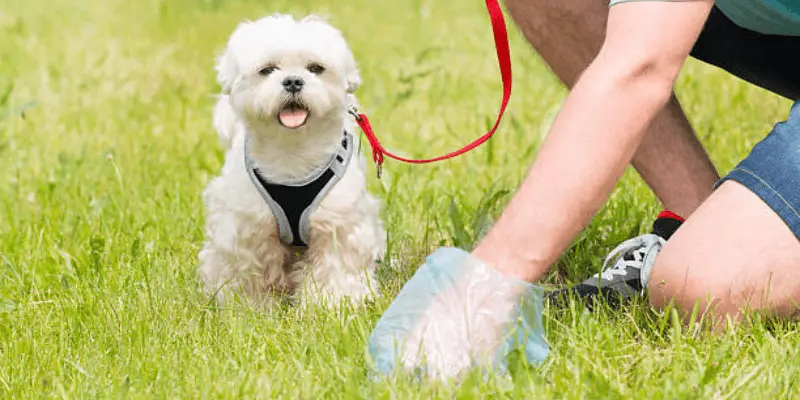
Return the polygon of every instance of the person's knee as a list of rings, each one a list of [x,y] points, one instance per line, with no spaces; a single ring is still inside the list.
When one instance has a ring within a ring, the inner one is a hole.
[[[771,174],[792,169],[779,165],[770,165],[778,156],[757,158],[767,164],[750,163],[761,174],[744,176],[758,176],[757,182],[762,182],[760,194],[734,181],[722,184],[691,216],[671,238],[657,257],[648,279],[648,288],[651,304],[660,309],[671,303],[680,308],[684,317],[698,306],[700,314],[706,315],[710,311],[718,316],[729,315],[738,316],[744,311],[769,311],[784,315],[796,313],[800,290],[800,250],[796,232],[800,224],[794,211],[797,207],[789,195],[796,195],[796,185],[781,179],[786,177]],[[776,144],[768,144],[776,155],[785,152]]]

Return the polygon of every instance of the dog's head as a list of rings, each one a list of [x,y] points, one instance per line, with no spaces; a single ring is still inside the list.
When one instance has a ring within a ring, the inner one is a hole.
[[[274,15],[250,22],[244,22],[236,28],[217,64],[218,80],[224,93],[229,95],[234,111],[248,123],[273,124],[285,130],[303,130],[335,119],[340,120],[348,105],[349,95],[355,92],[361,83],[354,57],[340,32],[320,18],[312,16],[298,21],[287,15]]]

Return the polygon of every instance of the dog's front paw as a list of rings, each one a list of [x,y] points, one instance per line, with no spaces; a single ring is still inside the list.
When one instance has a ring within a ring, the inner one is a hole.
[[[296,296],[300,304],[304,306],[312,305],[333,308],[337,308],[344,305],[359,307],[373,299],[378,291],[378,284],[372,273],[363,272],[356,274],[344,274],[340,272],[323,277],[318,274],[311,274],[306,271],[302,273],[299,270],[295,277],[297,288]]]

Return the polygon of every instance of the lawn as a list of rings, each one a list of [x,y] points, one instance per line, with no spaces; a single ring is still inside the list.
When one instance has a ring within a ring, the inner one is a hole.
[[[553,353],[543,365],[532,367],[512,362],[512,379],[472,377],[459,386],[431,385],[420,387],[402,380],[368,383],[364,345],[374,323],[423,257],[441,244],[470,246],[480,229],[472,229],[484,201],[519,184],[565,94],[565,90],[515,30],[511,28],[515,86],[508,115],[490,144],[458,159],[429,166],[413,166],[387,161],[382,181],[370,174],[369,187],[384,200],[383,215],[390,235],[389,257],[401,270],[381,272],[386,293],[365,310],[303,312],[287,307],[264,314],[242,306],[216,307],[198,291],[195,269],[203,232],[202,188],[221,166],[223,154],[211,125],[212,96],[218,91],[212,63],[238,21],[276,12],[322,13],[346,33],[365,78],[359,98],[387,147],[412,156],[438,155],[472,139],[490,126],[500,101],[500,84],[488,20],[481,1],[378,1],[252,0],[0,0],[0,398],[462,398],[485,397],[568,398],[800,398],[800,341],[794,323],[756,319],[746,326],[718,335],[679,326],[672,312],[658,313],[639,303],[619,312],[586,312],[579,306],[566,311],[547,311],[544,322]],[[699,63],[691,61],[680,78],[678,94],[722,173],[729,170],[774,123],[787,115],[789,103]],[[660,205],[635,173],[629,171],[604,209],[542,284],[572,283],[597,270],[604,254],[622,240],[646,230]],[[507,195],[490,212],[496,216]]]

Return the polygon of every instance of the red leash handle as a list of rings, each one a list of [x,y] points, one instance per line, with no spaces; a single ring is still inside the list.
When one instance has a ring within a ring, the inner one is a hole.
[[[385,149],[379,141],[372,128],[366,115],[354,109],[349,110],[367,138],[372,149],[373,160],[377,168],[378,175],[380,179],[384,155],[402,162],[418,164],[435,162],[455,157],[465,153],[481,145],[491,138],[497,129],[510,99],[512,84],[512,78],[511,63],[508,36],[502,10],[497,0],[485,0],[486,5],[491,21],[498,62],[503,85],[503,96],[501,106],[495,123],[491,130],[467,145],[457,150],[441,156],[427,159],[410,159],[395,155]]]

